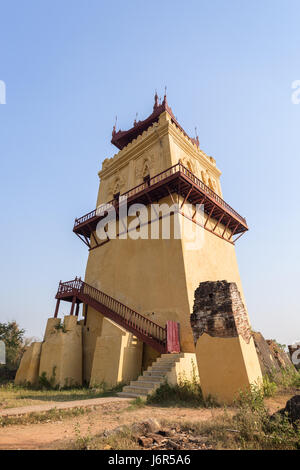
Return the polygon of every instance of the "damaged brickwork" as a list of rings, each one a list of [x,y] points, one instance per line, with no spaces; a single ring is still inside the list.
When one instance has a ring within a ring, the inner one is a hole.
[[[242,336],[245,341],[249,344],[251,337],[251,331],[246,310],[237,287],[236,283],[224,281],[213,281],[201,282],[195,293],[193,311],[191,318],[191,324],[193,331],[195,344],[199,337],[205,333],[213,337],[219,337],[228,338]]]

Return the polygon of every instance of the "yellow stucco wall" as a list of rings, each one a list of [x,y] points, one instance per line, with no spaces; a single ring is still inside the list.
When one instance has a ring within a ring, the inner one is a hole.
[[[42,344],[41,342],[33,342],[25,352],[22,357],[20,365],[16,374],[15,381],[16,384],[20,384],[29,383],[35,386],[38,382],[40,360]]]
[[[54,383],[61,387],[72,385],[82,385],[82,326],[77,323],[77,316],[64,316],[64,330],[60,329],[56,329],[53,325],[58,324],[49,318],[46,333],[45,340],[42,344],[39,372],[40,377],[45,372],[48,380],[55,376]]]
[[[174,385],[182,383],[182,385],[185,381],[192,382],[199,382],[200,380],[198,368],[197,358],[195,353],[184,353],[178,362],[175,363],[175,367],[169,372],[166,375],[166,380],[169,384]]]
[[[238,396],[240,390],[249,389],[250,384],[261,384],[262,378],[261,371],[254,344],[252,338],[248,345],[241,336],[229,338],[212,337],[205,333],[197,340],[196,349],[197,360],[202,390],[205,397],[209,395],[213,396],[221,403],[232,403]]]
[[[103,315],[89,306],[88,309],[86,326],[84,326],[82,331],[83,335],[83,378],[84,382],[88,384],[90,382],[93,362],[94,355],[97,339],[101,334],[102,331]]]
[[[141,374],[142,358],[142,352],[143,344],[139,341],[131,334],[107,318],[103,318],[102,333],[97,339],[93,361],[90,384],[91,386],[104,383],[109,386],[113,386],[121,382],[126,383],[137,378]]]
[[[194,292],[201,282],[223,280],[236,283],[246,309],[247,310],[244,294],[238,267],[235,249],[234,245],[227,242],[206,230],[200,228],[201,232],[201,240],[199,244],[199,249],[195,250],[190,250],[186,248],[189,243],[188,239],[183,239],[183,256],[186,279],[187,290],[189,302],[189,311],[192,312],[194,300]]]

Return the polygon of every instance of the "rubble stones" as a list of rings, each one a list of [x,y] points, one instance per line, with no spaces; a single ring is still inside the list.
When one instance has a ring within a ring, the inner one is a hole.
[[[295,395],[285,403],[287,405],[272,416],[276,416],[278,414],[284,415],[288,417],[289,422],[300,429],[300,395]]]
[[[187,431],[180,431],[180,427],[174,428],[168,428],[160,426],[156,420],[148,420],[144,422],[136,423],[132,426],[132,432],[136,435],[138,443],[142,448],[149,450],[182,450],[186,449],[190,450],[195,449],[208,450],[212,448],[208,443],[207,438],[202,436],[196,437],[192,435]],[[148,421],[154,421],[158,426],[155,432],[148,431],[141,435],[139,431],[147,429]]]

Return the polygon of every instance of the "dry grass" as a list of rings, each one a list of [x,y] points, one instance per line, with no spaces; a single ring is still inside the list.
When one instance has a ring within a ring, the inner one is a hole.
[[[34,405],[43,404],[51,404],[54,402],[61,402],[97,398],[111,396],[115,396],[122,386],[120,386],[110,389],[103,384],[93,388],[82,387],[57,390],[36,389],[22,386],[17,386],[12,383],[11,383],[0,386],[0,408],[4,409]]]
[[[81,407],[64,410],[59,410],[55,408],[50,410],[46,412],[35,413],[31,413],[26,415],[16,416],[8,416],[0,417],[0,427],[3,427],[11,425],[25,425],[41,423],[47,423],[52,422],[61,421],[66,418],[70,418],[82,415],[91,412],[90,408],[79,408]]]

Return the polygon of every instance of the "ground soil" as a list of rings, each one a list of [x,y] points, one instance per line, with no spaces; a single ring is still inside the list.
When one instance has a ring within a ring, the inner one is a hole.
[[[53,421],[37,424],[17,425],[11,425],[0,428],[0,449],[63,449],[69,447],[71,442],[76,440],[78,437],[93,436],[101,434],[106,430],[111,430],[123,424],[129,425],[147,419],[151,416],[159,421],[164,420],[178,421],[178,423],[185,421],[206,421],[215,418],[223,413],[223,408],[202,409],[152,406],[148,406],[137,408],[130,407],[130,402],[126,400],[110,399],[106,398],[105,402],[92,408],[88,413],[74,417],[64,418],[60,421],[53,422]],[[286,402],[292,395],[279,395],[273,398],[266,399],[266,403],[271,413],[273,413],[279,409],[284,407]],[[228,411],[234,413],[234,408]]]

